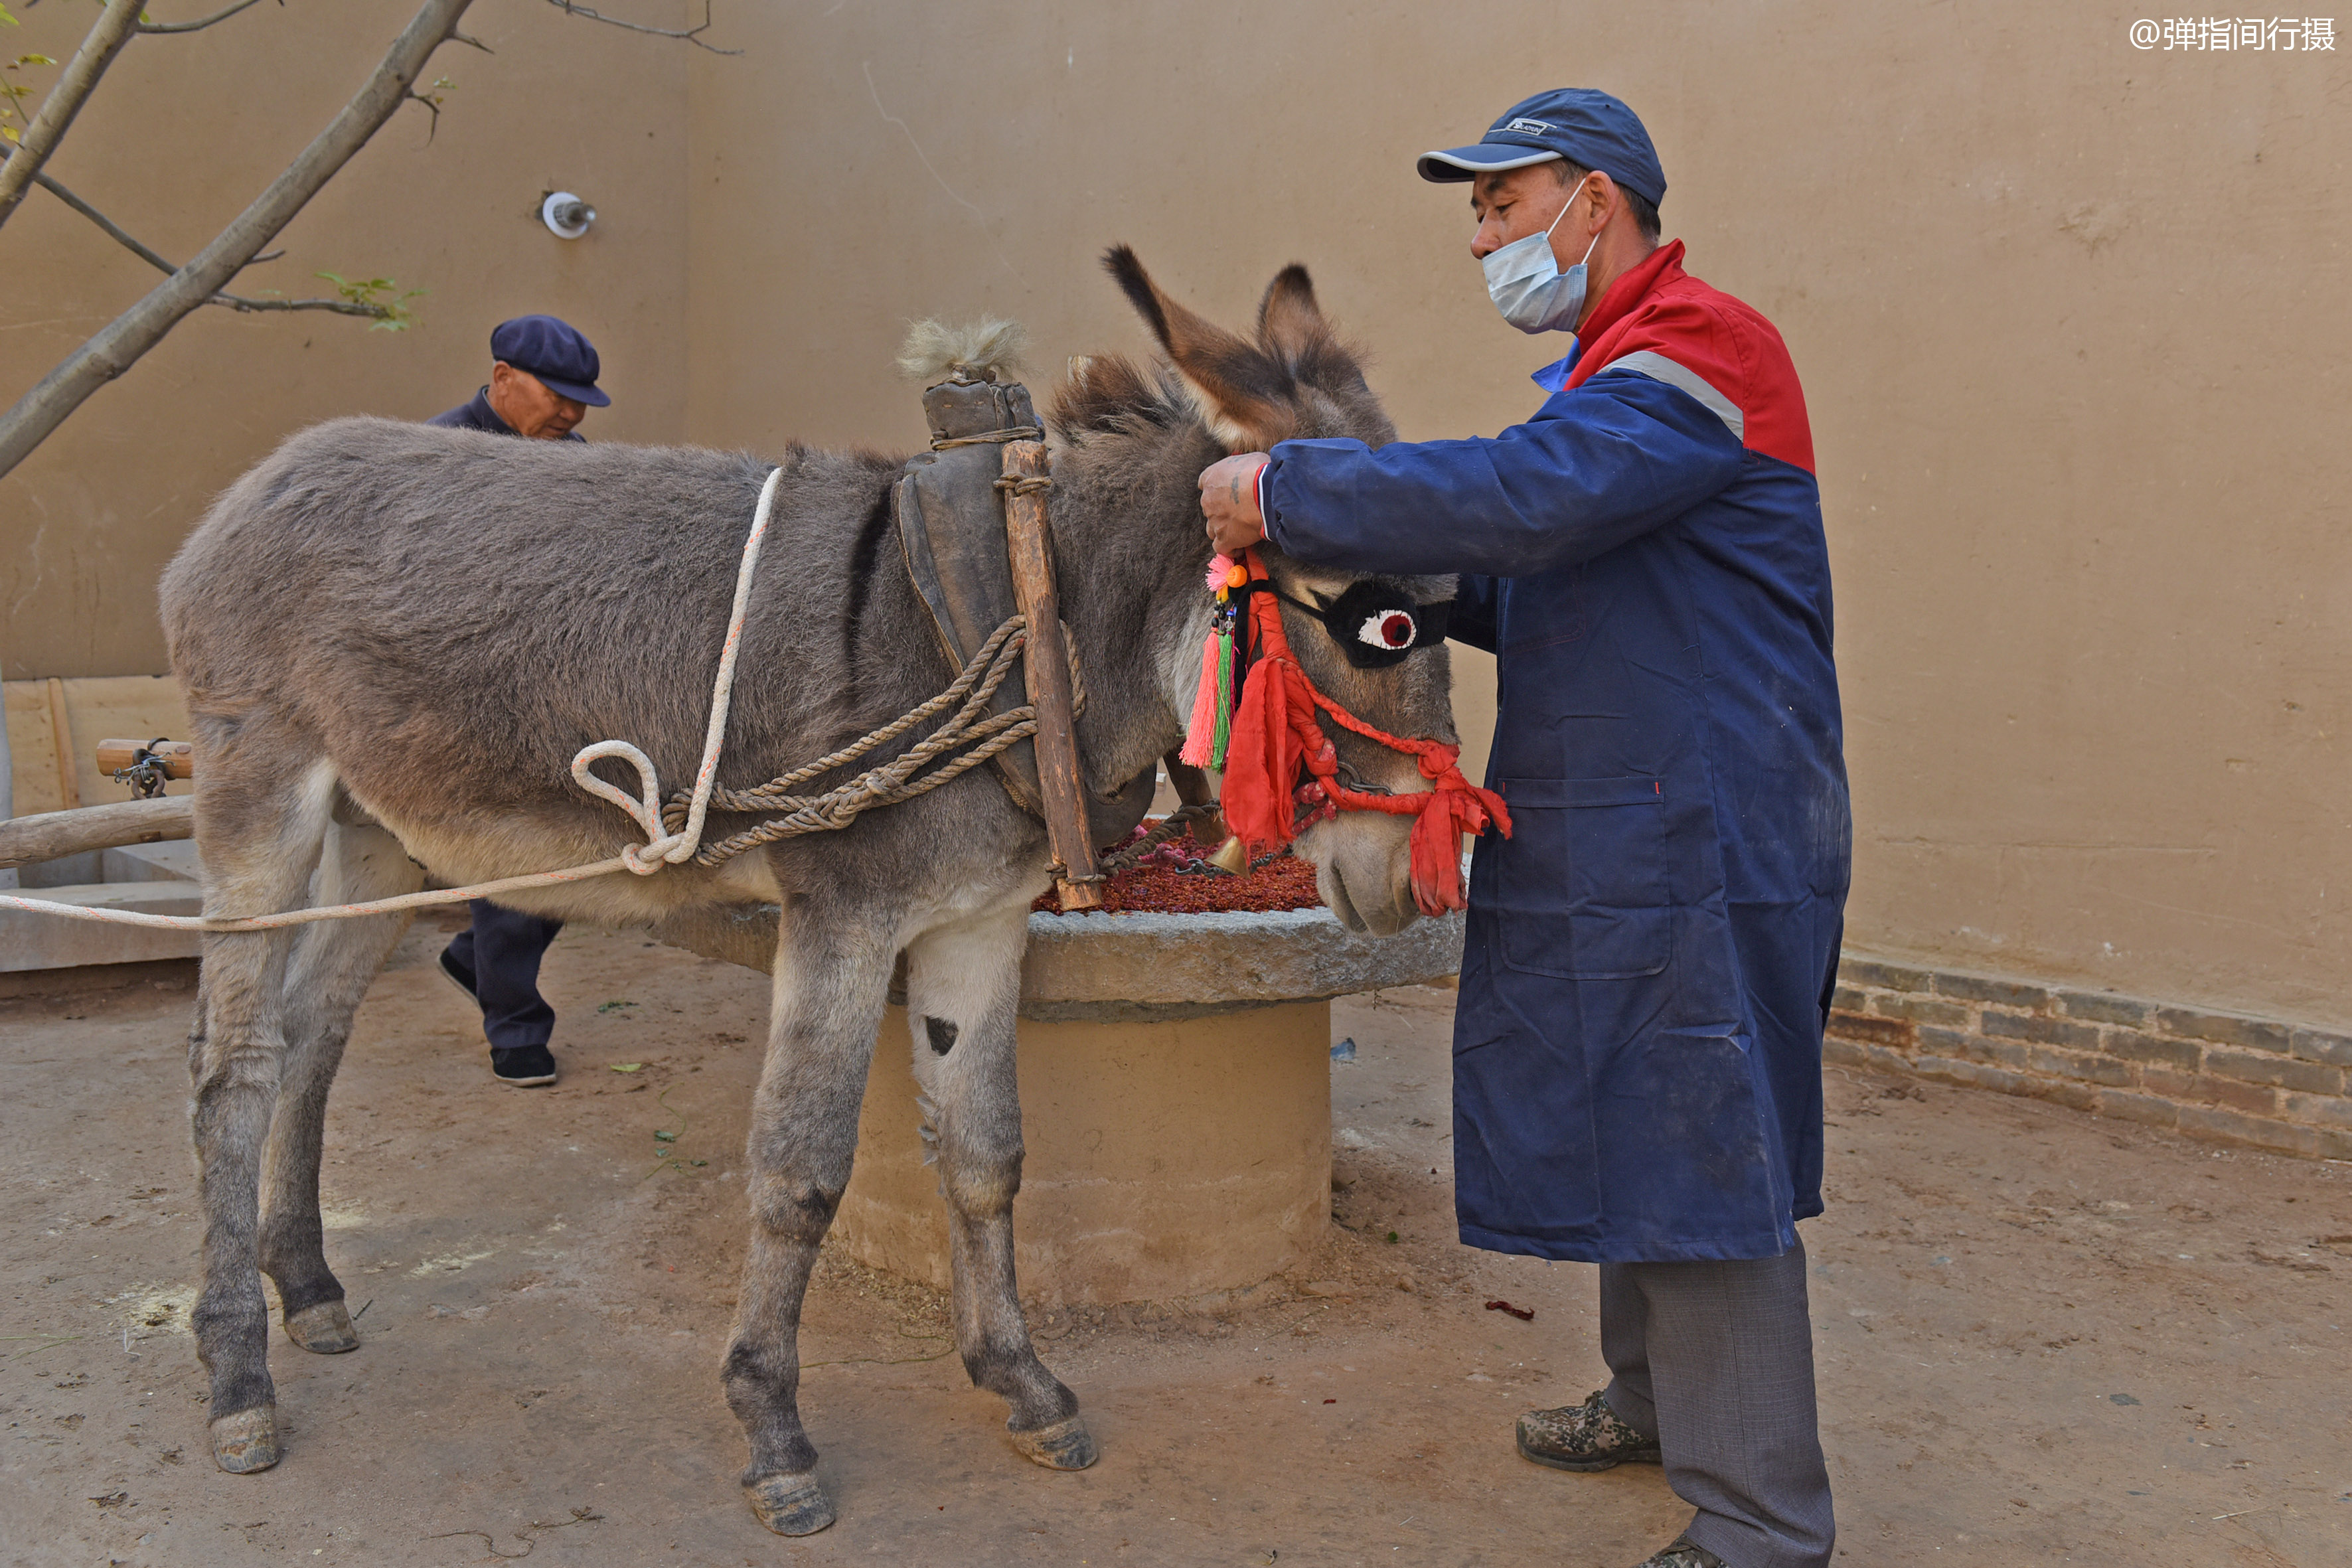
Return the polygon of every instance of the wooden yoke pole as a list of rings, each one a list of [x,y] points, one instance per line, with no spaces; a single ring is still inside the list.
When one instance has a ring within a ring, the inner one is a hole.
[[[188,795],[113,803],[16,817],[0,823],[0,868],[14,868],[97,849],[193,837],[194,800]]]
[[[1044,482],[1031,489],[1019,481],[1049,481],[1046,448],[1039,440],[1006,442],[1003,454],[1003,474],[1013,484],[1003,490],[1008,554],[1017,604],[1027,623],[1027,644],[1024,665],[1028,699],[1037,713],[1034,748],[1045,805],[1059,906],[1064,912],[1100,908],[1103,900],[1087,822],[1082,771],[1075,731],[1069,660],[1058,609]]]
[[[132,766],[142,750],[164,764],[165,776],[176,780],[192,779],[195,773],[191,742],[161,740],[151,742],[109,737],[99,742],[94,752],[99,772],[107,775]]]

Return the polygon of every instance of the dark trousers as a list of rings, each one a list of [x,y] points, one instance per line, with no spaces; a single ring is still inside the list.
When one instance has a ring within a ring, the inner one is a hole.
[[[1686,1534],[1734,1568],[1820,1568],[1832,1558],[1835,1533],[1829,1482],[1820,1441],[1802,1243],[1777,1258],[1741,1261],[1606,1264],[1600,1266],[1601,1350],[1613,1376],[1604,1397],[1622,1421],[1658,1441],[1671,1489],[1699,1510]]]
[[[538,991],[538,976],[542,955],[562,927],[562,921],[544,919],[499,906],[487,900],[471,900],[472,925],[451,941],[446,953],[462,975],[468,977],[483,1014],[485,1034],[494,1050],[548,1044],[556,1015]]]

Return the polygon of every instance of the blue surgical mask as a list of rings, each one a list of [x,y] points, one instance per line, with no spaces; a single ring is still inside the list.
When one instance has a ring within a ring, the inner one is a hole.
[[[1596,232],[1583,259],[1563,273],[1559,268],[1550,244],[1550,233],[1574,204],[1573,195],[1547,230],[1499,247],[1482,259],[1490,297],[1507,322],[1529,334],[1556,330],[1572,331],[1582,310],[1587,289],[1587,263],[1599,237]]]

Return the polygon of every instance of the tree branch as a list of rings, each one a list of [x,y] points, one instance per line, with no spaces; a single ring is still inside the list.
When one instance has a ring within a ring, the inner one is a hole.
[[[45,173],[34,174],[34,182],[56,195],[71,208],[96,225],[122,246],[167,275],[177,272],[174,266],[122,229],[97,209]]]
[[[17,151],[0,170],[0,226],[4,226],[69,127],[95,85],[137,27],[141,0],[109,0],[106,10],[89,32],[22,138]]]
[[[698,36],[712,26],[711,0],[705,0],[705,21],[701,24],[689,29],[667,29],[634,23],[606,16],[574,0],[547,0],[550,4],[564,13],[643,34],[687,41],[715,54],[729,56],[741,55],[742,50],[719,48],[702,40]]]
[[[389,306],[335,300],[252,300],[222,292],[214,294],[205,303],[228,307],[245,312],[314,310],[381,320],[396,320],[398,312]],[[48,174],[36,174],[35,181],[93,223],[130,251],[167,275],[175,274],[175,267]],[[247,265],[284,256],[283,250],[255,258]]]
[[[83,402],[155,345],[176,323],[219,291],[371,138],[403,103],[425,63],[451,32],[471,0],[426,0],[360,91],[279,176],[195,258],[60,363],[0,417],[0,476],[9,472]],[[20,189],[37,170],[20,154],[0,169],[0,180],[15,178]],[[134,16],[139,0],[110,0],[109,18],[117,5],[128,5]]]
[[[173,35],[197,32],[226,20],[260,2],[260,0],[237,0],[233,4],[207,17],[182,24],[164,24],[142,22],[135,30],[142,35]],[[278,0],[282,6],[285,0]]]
[[[386,305],[327,299],[285,300],[258,300],[223,293],[215,293],[205,300],[205,304],[229,308],[241,313],[319,310],[381,321],[396,320],[399,313]]]

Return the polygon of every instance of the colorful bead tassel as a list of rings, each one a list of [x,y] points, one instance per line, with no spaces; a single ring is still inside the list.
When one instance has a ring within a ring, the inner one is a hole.
[[[1210,768],[1222,770],[1225,765],[1230,742],[1231,721],[1234,709],[1233,672],[1234,642],[1229,632],[1221,629],[1212,639],[1216,668],[1216,695],[1214,710],[1214,737]]]
[[[1179,761],[1194,767],[1223,769],[1229,745],[1234,701],[1234,641],[1229,604],[1231,592],[1249,581],[1249,570],[1244,564],[1221,553],[1211,559],[1205,583],[1218,604],[1218,623],[1204,645],[1202,668]]]
[[[1213,759],[1223,752],[1229,721],[1222,694],[1229,678],[1223,674],[1224,662],[1220,647],[1222,636],[1213,632],[1204,642],[1202,673],[1179,760],[1189,765],[1204,768],[1218,765]]]

